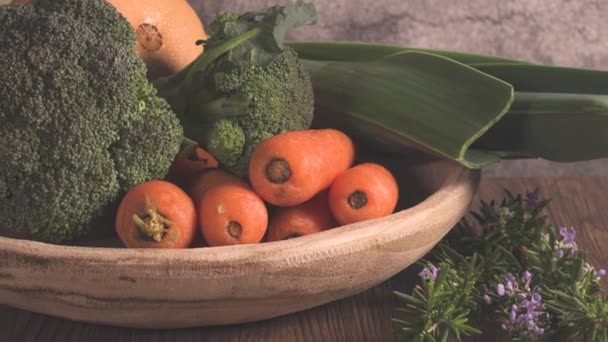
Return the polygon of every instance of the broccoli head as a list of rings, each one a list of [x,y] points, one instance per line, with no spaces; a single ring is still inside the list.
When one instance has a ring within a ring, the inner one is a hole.
[[[134,185],[152,179],[164,177],[182,141],[183,131],[178,119],[164,99],[157,96],[155,87],[147,81],[145,65],[133,50],[135,36],[129,23],[107,1],[89,0],[33,0],[29,5],[0,6],[0,125],[0,227],[37,240],[52,242],[67,242],[91,233],[99,227],[111,231],[113,226],[109,219],[121,195]]]
[[[311,4],[298,3],[285,6],[275,6],[264,12],[250,12],[240,15],[228,12],[220,12],[209,28],[210,37],[205,43],[205,52],[181,73],[168,80],[158,84],[161,96],[165,96],[183,123],[185,135],[203,146],[227,169],[240,176],[246,176],[251,155],[259,143],[270,136],[289,131],[307,129],[312,123],[314,104],[312,85],[309,76],[298,59],[297,52],[281,43],[287,31],[293,27],[315,22],[317,13]]]

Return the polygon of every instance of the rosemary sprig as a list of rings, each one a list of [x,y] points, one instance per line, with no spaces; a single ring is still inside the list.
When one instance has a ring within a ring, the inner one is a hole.
[[[503,334],[515,340],[560,340],[569,341],[576,337],[586,341],[608,341],[608,301],[599,284],[600,278],[606,274],[605,270],[595,270],[587,261],[586,255],[578,249],[574,228],[556,227],[550,224],[543,212],[550,202],[542,199],[536,190],[521,196],[505,191],[505,198],[499,203],[482,201],[479,211],[472,212],[473,222],[465,220],[418,264],[420,278],[411,295],[395,292],[399,304],[393,320],[396,331],[408,341],[460,341],[465,336],[482,333],[471,321],[498,326]]]

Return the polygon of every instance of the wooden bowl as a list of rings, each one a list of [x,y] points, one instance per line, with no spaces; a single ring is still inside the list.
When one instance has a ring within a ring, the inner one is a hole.
[[[0,303],[27,310],[79,321],[118,326],[150,328],[171,328],[228,324],[261,320],[299,311],[359,293],[389,278],[421,258],[452,228],[467,211],[479,181],[479,172],[465,169],[451,162],[442,160],[422,160],[386,164],[395,174],[401,189],[401,210],[388,217],[340,227],[320,233],[284,241],[252,245],[176,250],[139,250],[118,248],[61,246],[25,240],[0,237]]]

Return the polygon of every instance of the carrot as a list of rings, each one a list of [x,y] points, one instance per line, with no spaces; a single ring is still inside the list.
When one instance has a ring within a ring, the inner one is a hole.
[[[336,178],[329,191],[329,205],[332,212],[337,221],[342,225],[384,216],[391,214],[394,210],[396,206],[398,198],[398,186],[396,181],[392,174],[385,168],[379,164],[371,163],[364,163],[353,167],[344,172]]]
[[[226,183],[210,187],[204,194],[199,205],[199,226],[205,240],[209,246],[218,246],[257,243],[261,241],[265,234],[268,222],[268,213],[264,202],[253,190],[250,186],[236,183]]]
[[[178,156],[173,162],[170,168],[167,178],[170,181],[185,189],[189,187],[191,182],[196,175],[204,170],[211,168],[218,168],[218,161],[207,151],[200,147],[196,147],[192,152],[184,156]]]
[[[292,206],[305,202],[321,191],[329,187],[337,175],[344,171],[352,164],[354,157],[354,148],[353,143],[347,135],[335,129],[308,129],[310,130],[292,131],[273,136],[261,142],[257,147],[251,157],[249,169],[249,177],[255,191],[266,201],[277,206]]]
[[[115,229],[119,237],[125,246],[129,248],[187,248],[192,242],[196,232],[197,216],[194,204],[187,194],[177,186],[169,182],[156,180],[140,184],[130,189],[119,204],[115,222]]]
[[[332,215],[328,205],[328,191],[323,191],[308,201],[298,205],[290,207],[278,207],[271,216],[266,237],[266,241],[278,241],[297,237],[315,233],[338,226]]]
[[[246,186],[246,182],[240,178],[226,171],[219,169],[206,169],[193,177],[186,191],[193,200],[196,207],[198,207],[205,192],[214,186],[230,183]]]

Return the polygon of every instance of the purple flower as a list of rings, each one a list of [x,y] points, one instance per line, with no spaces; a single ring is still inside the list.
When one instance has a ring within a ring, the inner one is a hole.
[[[595,274],[596,277],[600,278],[606,275],[606,270],[604,269],[600,269],[596,271]]]
[[[568,256],[573,257],[578,251],[578,247],[575,240],[576,238],[576,231],[572,228],[561,227],[559,230],[559,234],[562,240],[556,241],[554,248],[555,250],[554,255],[557,260],[562,259],[568,252]]]
[[[428,268],[424,268],[419,274],[419,276],[425,280],[429,280],[431,277],[431,273],[429,269]]]
[[[528,211],[532,211],[536,209],[541,206],[542,200],[542,199],[538,190],[536,190],[531,192],[527,192],[526,197],[526,208]]]
[[[565,227],[561,227],[559,231],[559,233],[562,237],[562,241],[561,242],[565,244],[569,244],[573,242],[575,242],[576,236],[576,232],[573,227],[569,230]]]
[[[425,280],[430,280],[431,278],[434,282],[435,281],[437,277],[439,269],[434,266],[431,263],[429,267],[425,267],[419,274],[419,276]]]
[[[536,307],[536,303],[532,300],[533,301],[524,300],[524,306],[528,312],[533,312]]]
[[[532,328],[536,326],[536,323],[534,315],[530,313],[528,313],[524,315],[524,321],[525,325],[529,328]]]
[[[503,296],[505,295],[505,288],[503,284],[498,284],[496,288],[496,291],[498,295],[502,297]]]
[[[432,265],[431,266],[432,279],[435,281],[437,278],[439,269]]]
[[[527,340],[544,334],[550,326],[551,320],[545,306],[540,292],[541,288],[537,285],[531,288],[530,283],[533,277],[532,273],[528,271],[524,271],[519,278],[515,278],[512,274],[507,274],[504,279],[506,280],[504,284],[497,284],[496,291],[501,298],[496,299],[497,305],[502,308],[500,317],[498,321],[503,330],[513,337]]]
[[[511,310],[509,315],[509,319],[511,323],[514,323],[517,319],[517,311],[515,310]]]

